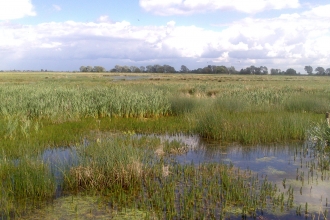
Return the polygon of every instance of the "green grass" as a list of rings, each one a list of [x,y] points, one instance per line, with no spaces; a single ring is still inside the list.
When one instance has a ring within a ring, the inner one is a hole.
[[[0,217],[15,217],[24,215],[28,210],[52,199],[55,193],[55,179],[48,166],[39,159],[46,148],[58,147],[77,146],[79,161],[77,165],[68,170],[62,170],[65,177],[63,186],[67,194],[97,194],[118,213],[122,213],[125,208],[147,214],[146,218],[198,218],[205,215],[211,218],[226,216],[230,210],[238,210],[241,215],[254,215],[256,208],[266,207],[271,203],[278,207],[283,205],[283,199],[277,195],[272,185],[266,182],[257,189],[249,187],[254,185],[254,174],[241,173],[229,166],[215,164],[195,166],[191,165],[184,166],[171,163],[171,155],[183,153],[187,150],[179,141],[163,142],[158,138],[144,137],[136,138],[135,134],[173,134],[178,133],[193,134],[223,143],[253,144],[305,140],[313,129],[324,140],[329,140],[327,127],[314,125],[324,119],[324,113],[329,110],[330,98],[329,77],[259,76],[228,76],[172,74],[142,74],[149,78],[133,81],[111,81],[111,75],[106,77],[101,74],[59,73],[39,74],[41,73],[17,74],[1,73],[0,96],[0,174],[1,182]],[[91,143],[87,146],[83,145],[84,139],[88,139]],[[244,201],[248,194],[252,192],[250,200]],[[328,152],[328,148],[324,147],[322,152]]]
[[[158,137],[146,137],[140,138],[130,134],[122,135],[118,134],[105,138],[99,137],[96,143],[78,149],[80,162],[66,173],[64,187],[68,190],[89,195],[102,194],[105,202],[109,203],[111,208],[118,211],[136,209],[144,211],[157,218],[176,218],[193,219],[205,216],[209,218],[216,217],[224,217],[231,214],[231,210],[237,207],[244,207],[240,214],[249,216],[254,215],[257,209],[275,207],[284,206],[284,202],[277,194],[277,188],[266,180],[260,179],[248,171],[240,171],[229,165],[218,164],[182,165],[171,162],[168,156],[178,153],[178,149],[182,149],[182,143],[175,141],[161,143]],[[159,144],[165,150],[164,154],[158,154]]]
[[[107,189],[111,191],[119,187],[126,189],[138,185],[138,184],[143,176],[144,166],[142,163],[143,156],[145,157],[143,150],[133,146],[130,136],[113,136],[115,137],[98,138],[96,143],[92,143],[86,147],[84,146],[78,146],[78,158],[79,162],[78,166],[72,167],[66,176],[64,188],[75,191],[84,190],[100,190]]]
[[[262,143],[283,142],[295,140],[305,140],[307,136],[306,130],[310,127],[312,121],[318,120],[320,116],[313,114],[307,114],[303,116],[297,113],[269,111],[262,111],[258,112],[244,111],[244,108],[250,108],[245,106],[237,109],[237,103],[234,104],[229,107],[235,107],[235,113],[233,113],[231,109],[230,111],[215,107],[210,108],[197,113],[196,114],[195,118],[197,118],[196,127],[196,133],[208,139],[218,140],[222,142],[238,142],[244,144],[255,144]]]
[[[48,165],[34,158],[21,158],[18,160],[11,160],[3,156],[0,160],[0,180],[1,178],[0,187],[1,192],[0,205],[0,216],[10,216],[14,217],[24,211],[32,209],[41,202],[52,200],[55,192],[55,180],[49,169]]]
[[[284,102],[283,105],[285,110],[291,112],[307,112],[324,114],[325,112],[329,111],[330,107],[330,96],[328,95],[323,94],[303,95],[299,94],[298,96],[292,97]]]
[[[13,85],[0,88],[0,98],[2,101],[0,104],[0,114],[9,119],[14,116],[30,119],[50,119],[56,122],[62,122],[70,120],[78,120],[85,117],[91,117],[95,118],[102,117],[156,117],[169,114],[170,105],[165,94],[162,90],[151,89],[146,92],[142,92],[136,91],[119,86],[114,86],[101,88],[97,87],[92,89],[76,87],[69,88],[53,84],[42,84],[33,86],[27,85]]]

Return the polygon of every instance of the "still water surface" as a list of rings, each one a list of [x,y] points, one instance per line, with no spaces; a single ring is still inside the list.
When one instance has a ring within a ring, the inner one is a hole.
[[[182,155],[174,156],[175,161],[182,164],[220,163],[231,164],[243,170],[248,169],[261,177],[265,177],[270,181],[277,185],[279,192],[286,192],[290,185],[294,190],[294,207],[301,205],[302,214],[306,203],[307,201],[309,212],[315,212],[315,219],[324,219],[324,216],[320,213],[326,210],[330,211],[327,201],[330,197],[330,176],[329,171],[325,171],[321,172],[317,167],[318,160],[315,156],[314,151],[314,144],[311,142],[283,144],[248,146],[232,145],[222,146],[216,143],[211,143],[204,141],[197,136],[188,136],[177,134],[179,135],[172,135],[156,136],[164,140],[172,141],[173,140],[179,141],[186,145],[189,149],[187,153]],[[60,182],[62,181],[60,166],[63,170],[63,166],[69,168],[77,163],[77,154],[73,147],[71,148],[62,148],[45,151],[42,157],[44,161],[50,163],[52,169],[58,180],[58,185],[57,196],[61,196]],[[265,219],[303,219],[307,216],[297,216],[294,209],[285,216],[264,215]],[[309,215],[308,218],[313,220],[313,216]]]

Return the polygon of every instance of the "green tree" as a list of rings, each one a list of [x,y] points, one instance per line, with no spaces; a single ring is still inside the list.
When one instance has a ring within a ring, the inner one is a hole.
[[[313,73],[313,68],[310,66],[305,66],[304,70],[309,74],[307,75],[312,75]]]
[[[229,72],[227,68],[228,67],[222,66],[218,66],[216,67],[214,72],[218,74],[229,74]]]
[[[140,68],[136,68],[134,72],[137,73],[141,73],[141,72]]]
[[[242,69],[240,70],[240,74],[244,75],[251,74],[251,69],[252,68],[248,67],[244,69]]]
[[[330,75],[330,68],[327,68],[325,72],[327,75]]]
[[[153,72],[160,73],[164,73],[164,66],[162,66],[157,64],[155,65],[154,66],[155,71]]]
[[[262,73],[260,67],[255,67],[255,69],[254,74],[259,75],[263,74]]]
[[[135,66],[130,66],[131,73],[132,72],[137,72],[139,69],[139,73],[140,72],[139,68]]]
[[[189,70],[185,65],[181,65],[181,67],[180,71],[183,73],[188,73],[189,71]]]
[[[94,72],[104,72],[105,70],[105,68],[101,66],[94,66],[93,71]]]
[[[131,72],[131,70],[129,66],[125,65],[126,66],[122,66],[122,72]]]
[[[208,65],[209,68],[211,68],[212,73],[216,73],[216,70],[217,66],[215,65]]]
[[[265,66],[260,66],[259,70],[260,68],[260,73],[264,75],[268,74],[268,68]]]
[[[123,68],[123,67],[119,65],[115,65],[115,68],[117,72],[122,72]]]
[[[273,75],[280,75],[281,74],[281,70],[279,69],[273,69],[273,67],[270,71],[270,74]]]
[[[316,71],[318,75],[324,75],[325,73],[325,69],[322,67],[318,67],[314,70]]]
[[[250,68],[250,74],[255,74],[256,72],[257,67],[256,69],[256,67],[252,65]]]
[[[190,72],[197,73],[203,73],[203,69],[202,68],[198,68],[198,69],[193,70]]]
[[[228,73],[231,74],[236,74],[237,72],[234,66],[230,66],[232,67],[227,67]]]
[[[169,65],[165,65],[163,66],[164,68],[164,72],[167,73],[175,73],[176,72],[175,68]]]
[[[80,68],[80,72],[87,72],[87,68],[85,66],[81,66]]]
[[[154,70],[154,69],[152,65],[147,65],[146,67],[146,71],[150,73],[155,71]]]
[[[291,68],[290,68],[286,70],[286,75],[297,75],[296,70],[295,70]]]
[[[211,68],[207,66],[208,67],[204,67],[202,70],[203,73],[211,73],[212,71],[212,69]]]
[[[87,66],[85,70],[85,72],[92,72],[93,71],[93,67],[91,66]]]

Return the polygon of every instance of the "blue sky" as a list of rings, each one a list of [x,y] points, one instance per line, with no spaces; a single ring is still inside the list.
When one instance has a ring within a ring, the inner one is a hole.
[[[20,69],[24,70],[28,69],[37,70],[43,69],[56,70],[78,70],[81,65],[102,65],[108,70],[116,65],[141,66],[157,64],[174,66],[178,71],[182,63],[192,70],[209,64],[216,65],[234,66],[237,70],[252,65],[285,70],[291,67],[303,73],[304,66],[309,65],[315,68],[319,66],[330,69],[330,2],[323,0],[208,0],[97,0],[93,1],[87,0],[0,0],[0,70]]]

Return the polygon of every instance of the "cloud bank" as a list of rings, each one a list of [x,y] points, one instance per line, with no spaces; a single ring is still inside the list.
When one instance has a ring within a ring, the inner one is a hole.
[[[111,22],[107,16],[101,16],[97,22],[76,22],[72,21],[44,23],[36,25],[15,25],[9,22],[0,23],[0,56],[1,62],[0,69],[10,68],[5,63],[24,63],[28,60],[30,65],[37,67],[41,60],[47,60],[68,66],[70,70],[78,69],[80,65],[88,65],[87,60],[97,65],[104,65],[107,69],[111,68],[116,64],[126,64],[121,61],[131,62],[186,65],[190,68],[203,67],[208,61],[218,65],[234,66],[238,68],[254,65],[280,69],[295,68],[303,72],[303,67],[307,65],[329,67],[330,53],[330,30],[329,13],[330,5],[323,5],[299,14],[284,14],[275,18],[265,19],[246,18],[232,23],[216,31],[207,30],[196,26],[178,26],[174,21],[170,21],[166,24],[159,26],[135,26],[126,21],[116,22]]]
[[[299,0],[256,0],[252,1],[242,0],[202,0],[204,1],[196,0],[168,0],[164,1],[154,0],[140,0],[139,2],[141,7],[145,10],[152,13],[159,15],[167,16],[172,15],[184,15],[189,14],[200,13],[209,11],[222,10],[233,10],[246,13],[248,14],[252,14],[266,10],[277,9],[291,8],[295,8],[300,7]]]
[[[0,20],[10,20],[22,18],[26,16],[34,16],[37,14],[36,13],[33,6],[31,2],[31,0],[0,0]]]

